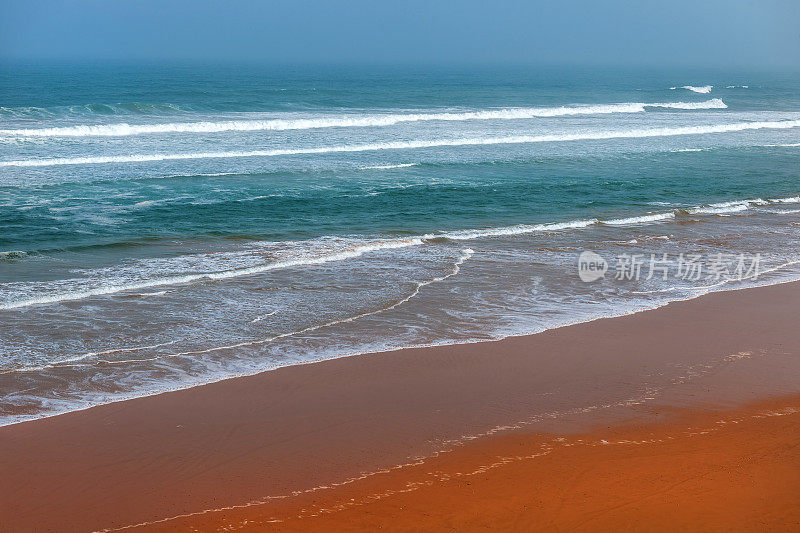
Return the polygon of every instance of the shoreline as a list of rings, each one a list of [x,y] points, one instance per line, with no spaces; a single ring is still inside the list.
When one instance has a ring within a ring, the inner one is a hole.
[[[9,509],[14,516],[0,516],[11,532],[32,527],[79,531],[118,527],[233,505],[330,484],[424,458],[468,442],[471,447],[481,436],[525,432],[579,434],[597,427],[632,422],[662,422],[681,409],[728,410],[755,402],[800,394],[800,333],[794,332],[800,281],[711,293],[633,314],[599,319],[503,340],[361,354],[294,365],[172,392],[131,399],[0,427],[0,474],[9,481],[0,492],[0,509]]]
[[[428,344],[413,345],[358,352],[353,352],[266,368],[250,373],[223,376],[190,384],[185,387],[164,389],[139,395],[133,392],[129,396],[123,394],[119,398],[69,410],[22,419],[7,423],[0,423],[0,431],[4,428],[84,411],[105,406],[178,392],[243,378],[247,378],[287,368],[300,367],[328,362],[334,360],[379,355],[386,353],[400,352],[405,350],[434,349],[445,347],[501,342],[510,339],[528,337],[575,326],[654,311],[676,303],[693,301],[714,294],[756,289],[787,284],[800,284],[799,279],[782,280],[751,286],[737,287],[716,291],[711,291],[683,298],[678,298],[650,307],[643,307],[616,314],[595,316],[582,320],[555,325],[539,331],[532,331],[502,335],[495,338],[476,339]],[[760,276],[797,264],[799,261],[791,261],[761,272]],[[712,288],[727,283],[723,281],[714,285],[692,289],[699,290]]]
[[[473,442],[400,469],[393,469],[317,493],[300,494],[293,498],[201,513],[134,527],[146,531],[174,530],[315,531],[372,531],[385,528],[395,531],[549,530],[554,529],[605,531],[621,528],[634,531],[650,531],[655,522],[662,528],[704,531],[794,530],[800,525],[800,458],[795,450],[800,444],[800,394],[722,411],[680,409],[663,422],[623,423],[583,433],[513,433]]]

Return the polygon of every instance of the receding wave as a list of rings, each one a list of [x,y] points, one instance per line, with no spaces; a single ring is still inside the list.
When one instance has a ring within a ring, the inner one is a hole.
[[[430,148],[436,147],[517,144],[525,144],[547,142],[569,142],[585,140],[603,140],[627,138],[644,138],[725,133],[764,129],[788,129],[800,127],[800,120],[784,120],[782,121],[756,121],[704,126],[691,126],[672,128],[640,129],[621,131],[606,131],[526,136],[490,137],[391,142],[368,144],[286,149],[244,151],[129,155],[41,159],[6,161],[0,162],[0,167],[41,167],[48,166],[151,162],[173,160],[217,159],[257,157],[269,157],[291,155],[337,153]]]
[[[462,112],[432,113],[374,114],[359,116],[336,116],[288,119],[239,120],[146,124],[130,124],[126,123],[93,125],[85,125],[32,129],[0,129],[0,135],[20,137],[67,137],[122,136],[169,133],[215,133],[231,131],[270,131],[332,128],[389,126],[401,123],[428,121],[509,120],[577,115],[582,115],[644,112],[648,108],[659,108],[693,110],[702,109],[724,109],[728,106],[719,98],[702,102],[622,103],[595,105],[583,105],[537,108],[517,108],[495,109]]]

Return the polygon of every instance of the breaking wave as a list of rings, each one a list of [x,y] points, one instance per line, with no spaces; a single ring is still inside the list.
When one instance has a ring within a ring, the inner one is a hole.
[[[679,87],[670,87],[671,90],[675,90],[679,88],[685,89],[694,92],[704,94],[710,93],[713,88],[713,85],[697,86],[686,85]]]
[[[316,265],[334,261],[340,261],[357,257],[369,252],[385,249],[400,248],[422,244],[423,240],[416,238],[408,239],[386,240],[355,246],[348,250],[337,251],[331,254],[303,257],[251,267],[221,271],[172,276],[129,283],[96,287],[91,289],[55,294],[8,302],[0,305],[0,309],[11,309],[33,305],[55,303],[63,301],[77,300],[135,290],[142,290],[157,287],[191,283],[202,280],[213,281],[221,280],[299,266]]]
[[[360,167],[359,170],[383,170],[401,168],[406,168],[420,165],[417,163],[402,163],[400,164],[394,164],[380,165]]]
[[[693,110],[700,109],[724,109],[728,106],[719,98],[701,102],[621,103],[598,105],[583,105],[537,108],[517,108],[495,109],[461,112],[433,113],[375,114],[360,116],[330,116],[310,118],[208,121],[154,124],[130,124],[126,123],[93,125],[85,125],[32,129],[0,129],[0,135],[20,137],[67,137],[122,136],[168,133],[214,133],[232,131],[270,131],[333,128],[390,126],[401,123],[428,121],[510,120],[561,116],[643,112],[648,108],[659,108]]]
[[[356,258],[374,252],[418,246],[440,239],[459,241],[579,229],[600,225],[619,226],[660,223],[674,219],[678,214],[715,215],[745,211],[753,207],[778,204],[800,203],[800,196],[765,200],[760,198],[725,202],[630,217],[603,219],[594,218],[561,222],[517,225],[491,228],[445,231],[403,238],[376,239],[371,241],[349,242],[338,249],[315,255],[301,255],[292,259],[244,268],[163,277],[128,283],[115,284],[74,291],[53,293],[36,297],[8,301],[0,305],[0,311],[37,305],[70,301],[131,291],[140,291],[157,287],[187,284],[200,281],[214,281],[252,275],[275,270],[303,266],[317,265]]]
[[[691,126],[671,128],[637,129],[622,131],[604,131],[561,134],[513,136],[388,142],[382,143],[287,149],[244,151],[130,155],[18,160],[0,162],[0,167],[42,167],[46,166],[149,162],[173,160],[217,159],[257,157],[270,157],[286,155],[317,154],[431,148],[435,147],[516,144],[524,144],[546,142],[568,142],[586,140],[602,140],[628,138],[644,138],[723,133],[765,129],[788,129],[800,127],[800,120],[785,120],[781,121],[761,121],[702,126]]]
[[[625,225],[640,224],[660,221],[675,218],[675,213],[671,212],[659,213],[647,215],[604,221],[604,224],[611,225]]]

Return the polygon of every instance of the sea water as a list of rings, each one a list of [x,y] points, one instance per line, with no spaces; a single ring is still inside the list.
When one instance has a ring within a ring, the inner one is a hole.
[[[5,65],[0,68],[0,424],[10,423],[305,362],[404,347],[490,340],[648,309],[709,292],[798,279],[800,254],[800,76],[765,72],[643,71],[537,68],[264,67],[260,66],[76,65]],[[589,283],[579,276],[578,257],[590,250],[607,261],[606,275]],[[686,276],[689,257],[701,257],[705,270]],[[718,258],[728,257],[728,270],[721,273]],[[737,262],[750,270],[737,276]]]

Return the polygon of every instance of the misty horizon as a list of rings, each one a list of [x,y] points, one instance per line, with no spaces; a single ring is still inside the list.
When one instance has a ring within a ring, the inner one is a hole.
[[[546,65],[786,69],[800,66],[800,3],[778,0],[763,2],[647,2],[634,5],[619,1],[603,3],[577,2],[565,6],[541,2],[503,2],[488,6],[475,1],[444,5],[415,2],[381,4],[359,1],[340,6],[317,1],[260,3],[238,2],[222,6],[212,2],[171,2],[106,3],[84,0],[67,4],[52,2],[5,2],[0,28],[0,62],[84,62],[284,64],[315,65]]]

